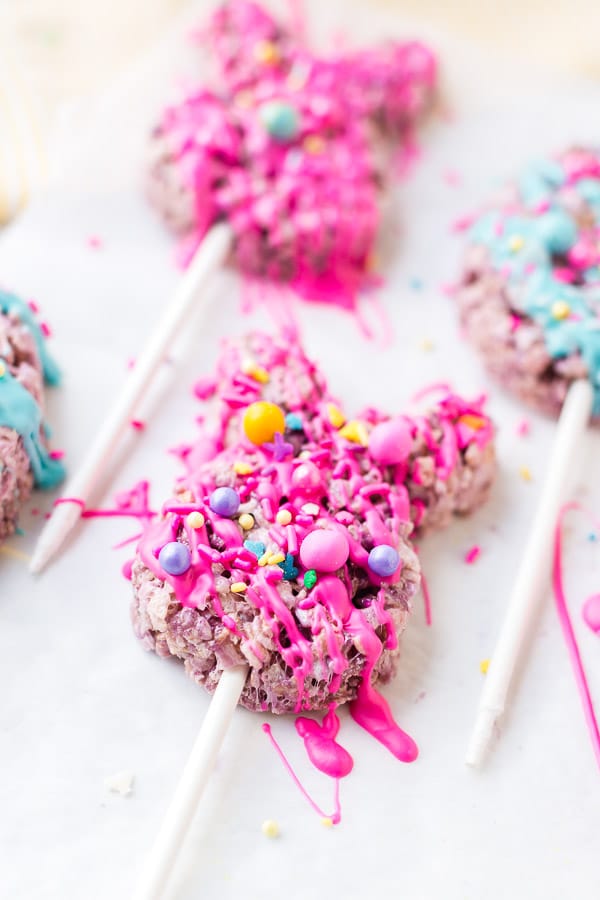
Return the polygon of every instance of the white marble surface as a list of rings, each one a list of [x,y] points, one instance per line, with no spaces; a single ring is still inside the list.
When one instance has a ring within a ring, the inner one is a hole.
[[[372,401],[399,410],[415,388],[448,375],[464,393],[488,388],[499,431],[500,472],[492,501],[482,512],[425,541],[421,552],[433,599],[434,626],[427,630],[419,605],[406,638],[401,671],[386,692],[398,720],[420,743],[420,759],[403,767],[342,714],[342,740],[357,760],[354,772],[343,785],[344,824],[328,832],[306,806],[266,742],[258,716],[239,712],[172,883],[171,900],[211,900],[396,896],[412,900],[566,900],[598,897],[598,775],[549,592],[498,746],[483,772],[468,771],[462,761],[481,686],[480,660],[489,656],[542,479],[554,425],[533,415],[530,438],[518,438],[514,430],[524,411],[486,380],[479,361],[458,336],[452,305],[438,287],[455,273],[460,243],[448,235],[448,222],[478,203],[495,181],[534,155],[574,140],[597,139],[598,94],[583,85],[535,102],[523,94],[509,107],[498,105],[502,87],[466,85],[480,55],[464,50],[450,80],[456,120],[428,129],[422,162],[396,198],[396,250],[381,299],[395,324],[396,342],[386,351],[362,341],[352,320],[332,309],[300,309],[307,348],[318,359],[348,409]],[[129,522],[105,520],[85,524],[64,556],[40,580],[29,579],[22,559],[0,557],[0,776],[2,804],[0,823],[1,896],[16,900],[120,900],[130,895],[137,866],[151,842],[209,700],[177,667],[142,651],[131,633],[128,618],[129,587],[119,573],[128,551],[109,547],[133,531]],[[139,186],[144,130],[164,88],[167,71],[180,72],[181,60],[169,41],[94,108],[62,169],[62,186],[39,201],[0,241],[1,281],[40,301],[55,330],[54,348],[65,368],[65,387],[51,398],[49,418],[73,468],[176,279],[170,239],[146,208]],[[240,316],[234,275],[216,278],[210,312],[193,338],[194,348],[155,405],[148,429],[133,438],[106,495],[148,474],[157,500],[168,490],[176,465],[163,449],[192,435],[195,404],[187,389],[196,375],[210,370],[220,334],[242,331],[249,323]],[[581,601],[599,587],[598,545],[587,541],[588,523],[575,518],[567,538],[569,596],[593,688],[600,688],[598,640],[580,624]],[[331,804],[331,785],[308,766],[290,720],[277,720],[272,727],[305,780],[325,807]],[[577,494],[598,509],[600,493],[594,465],[600,437],[594,433],[573,465]],[[105,778],[123,770],[135,773],[133,792],[125,797],[106,791]],[[18,552],[30,553],[40,516],[26,516],[26,536],[9,542]],[[266,817],[278,820],[282,837],[270,842],[259,829]],[[483,548],[479,561],[469,568],[461,557],[476,542]],[[460,187],[450,187],[443,178],[448,169],[460,173]],[[531,467],[531,484],[518,478],[520,465]],[[103,249],[89,249],[88,236],[100,236]],[[435,349],[423,353],[421,339],[431,339]],[[35,505],[46,510],[50,499],[36,496]]]

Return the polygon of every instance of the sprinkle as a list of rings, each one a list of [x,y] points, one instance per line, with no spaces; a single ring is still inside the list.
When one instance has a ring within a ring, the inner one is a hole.
[[[276,44],[268,40],[261,40],[254,46],[253,51],[254,56],[257,61],[266,65],[274,65],[278,63],[281,58],[279,50]]]
[[[276,461],[281,462],[289,456],[293,454],[294,449],[293,445],[285,441],[281,433],[277,432],[276,431],[273,442],[267,442],[262,446],[269,449],[273,453],[273,457]]]
[[[268,383],[270,380],[270,376],[268,371],[262,367],[258,366],[253,363],[249,363],[242,367],[243,372],[259,383],[264,384]]]
[[[280,828],[278,823],[274,820],[269,819],[262,822],[261,830],[264,836],[273,839],[278,837],[280,833]]]
[[[258,565],[261,567],[265,567],[268,563],[270,558],[270,554],[264,553],[258,560]]]
[[[1,361],[0,362],[0,378],[1,378],[5,375],[6,371],[6,368],[5,364]]]
[[[332,828],[334,823],[333,824],[333,819],[330,817],[324,817],[321,819],[321,823],[324,827],[328,828]]]
[[[158,563],[165,572],[171,575],[178,576],[183,574],[188,571],[191,565],[191,554],[187,545],[177,541],[172,541],[165,544],[160,551],[158,558]]]
[[[523,437],[527,436],[530,432],[530,423],[528,419],[523,419],[518,423],[516,431],[519,436]]]
[[[131,420],[130,423],[131,427],[139,431],[143,430],[145,428],[145,424],[143,421],[139,420]]]
[[[303,582],[304,586],[307,590],[311,590],[317,582],[317,575],[315,569],[311,569],[306,571],[303,578]]]
[[[421,278],[414,277],[410,279],[409,284],[410,288],[415,291],[422,291],[424,284]]]
[[[126,771],[121,771],[109,776],[104,779],[104,786],[106,790],[125,796],[131,793],[134,780],[134,776],[132,772]]]
[[[231,517],[237,513],[240,503],[240,497],[237,491],[229,487],[219,487],[212,491],[209,500],[209,504],[212,511],[218,515],[224,517]]]
[[[320,514],[320,508],[317,504],[308,502],[304,504],[301,508],[302,512],[307,515],[316,516]]]
[[[523,248],[525,243],[524,238],[519,235],[512,235],[508,240],[508,245],[509,249],[513,252],[517,252]]]
[[[480,671],[483,675],[487,674],[488,668],[489,668],[490,660],[486,658],[486,659],[481,660],[479,665]]]
[[[285,417],[285,422],[286,428],[292,431],[302,431],[303,429],[302,421],[299,415],[292,413],[288,413]]]
[[[285,556],[282,552],[278,552],[268,556],[267,565],[278,565],[285,562]]]
[[[235,461],[233,465],[233,469],[236,474],[242,476],[252,474],[253,470],[252,466],[247,463],[239,461]]]
[[[339,429],[343,426],[346,420],[342,411],[333,403],[328,403],[326,407],[329,420],[332,426]]]
[[[527,482],[530,482],[532,479],[531,471],[528,467],[523,465],[519,469],[519,474],[522,479]]]
[[[65,452],[64,450],[56,449],[49,452],[49,454],[50,458],[56,460],[60,460],[64,458]]]
[[[421,340],[419,344],[420,349],[425,352],[431,352],[434,348],[434,343],[430,339],[424,338],[426,339]]]
[[[294,564],[294,557],[291,553],[287,553],[284,560],[277,563],[283,571],[283,576],[285,580],[294,580],[298,574],[298,570]]]
[[[559,320],[563,320],[567,318],[570,314],[571,310],[570,305],[565,301],[560,300],[553,303],[551,309],[552,315],[555,319]]]
[[[591,542],[595,542],[598,540],[598,536],[595,532],[591,531],[593,532],[589,532],[587,536],[587,540]]]
[[[30,562],[31,558],[30,556],[16,549],[5,544],[5,545],[0,546],[0,554],[11,557],[26,563]]]
[[[102,248],[103,244],[102,239],[97,236],[93,235],[88,237],[87,242],[89,247],[93,249],[98,249]]]
[[[481,554],[481,548],[477,545],[473,545],[465,554],[464,559],[465,563],[469,564],[473,564],[478,558]]]
[[[188,526],[194,529],[200,529],[204,526],[205,522],[205,517],[200,511],[194,511],[189,513],[186,519]]]
[[[254,517],[250,514],[244,512],[238,519],[239,524],[244,530],[248,530],[252,529],[255,523]]]
[[[51,330],[49,326],[46,322],[40,322],[39,325],[40,330],[45,337],[47,338],[51,337]]]
[[[264,401],[258,401],[249,405],[244,412],[243,421],[243,429],[246,436],[252,443],[258,446],[262,445],[273,440],[276,433],[282,434],[285,429],[285,417],[283,412],[277,405]]]
[[[282,509],[277,512],[276,518],[276,522],[279,524],[284,526],[289,524],[292,520],[292,515],[290,511],[286,509]]]
[[[303,142],[303,147],[306,151],[308,153],[312,155],[317,155],[325,151],[326,145],[325,139],[318,135],[308,135]]]
[[[246,540],[243,544],[244,548],[254,555],[260,560],[265,554],[266,549],[266,545],[262,542],[258,541]]]
[[[350,420],[339,432],[340,436],[349,441],[364,446],[368,446],[368,433],[364,424],[364,423],[358,420]]]
[[[230,588],[232,592],[237,593],[242,593],[247,590],[247,586],[245,582],[240,581],[232,583]]]

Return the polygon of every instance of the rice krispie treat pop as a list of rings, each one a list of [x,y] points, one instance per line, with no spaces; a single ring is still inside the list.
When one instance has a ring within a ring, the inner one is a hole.
[[[44,336],[29,306],[14,295],[0,291],[0,540],[16,531],[19,512],[29,497],[33,487],[52,488],[62,480],[64,473],[62,465],[48,449],[46,427],[43,421],[43,380],[55,385],[59,379],[59,373],[45,346]]]

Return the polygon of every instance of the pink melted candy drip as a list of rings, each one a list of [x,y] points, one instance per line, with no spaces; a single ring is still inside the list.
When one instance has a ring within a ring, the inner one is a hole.
[[[600,635],[600,594],[597,594],[590,597],[585,601],[582,612],[583,619],[590,629]]]
[[[590,690],[579,648],[569,613],[563,584],[562,563],[562,526],[564,519],[568,512],[582,509],[579,503],[568,503],[561,508],[556,522],[554,544],[553,575],[553,586],[557,610],[570,658],[577,686],[579,692],[590,737],[598,765],[600,768],[600,731]]]

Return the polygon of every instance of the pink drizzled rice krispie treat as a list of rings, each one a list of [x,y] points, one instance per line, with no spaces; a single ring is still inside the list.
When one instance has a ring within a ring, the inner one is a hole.
[[[297,345],[255,333],[240,343],[227,343],[213,380],[199,383],[198,394],[213,401],[212,424],[197,444],[179,450],[187,469],[160,514],[147,526],[132,567],[134,629],[145,646],[163,656],[178,656],[194,679],[213,691],[224,668],[244,662],[251,668],[240,702],[249,708],[285,712],[303,709],[326,709],[331,702],[363,703],[373,684],[393,676],[399,652],[399,638],[406,625],[420,575],[418,561],[408,541],[412,528],[444,525],[453,513],[468,513],[486,498],[494,471],[492,428],[479,400],[472,405],[447,392],[426,416],[388,418],[373,410],[348,421],[328,391],[322,376]]]

